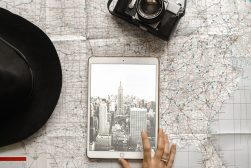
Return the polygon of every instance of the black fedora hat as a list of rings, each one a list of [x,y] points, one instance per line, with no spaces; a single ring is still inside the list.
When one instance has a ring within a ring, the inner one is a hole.
[[[0,147],[15,143],[25,139],[37,131],[46,123],[53,111],[60,95],[62,83],[62,74],[60,62],[56,51],[51,41],[45,33],[27,20],[4,9],[0,8],[0,80]]]

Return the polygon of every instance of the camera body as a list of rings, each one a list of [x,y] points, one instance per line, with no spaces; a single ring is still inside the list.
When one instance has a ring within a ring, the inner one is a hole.
[[[144,30],[149,32],[161,38],[162,39],[167,41],[172,33],[175,29],[179,21],[185,14],[186,0],[180,0],[181,2],[176,3],[170,0],[118,0],[113,10],[110,10],[110,5],[113,0],[108,0],[108,8],[110,12],[114,15],[127,21],[128,22],[133,24]]]

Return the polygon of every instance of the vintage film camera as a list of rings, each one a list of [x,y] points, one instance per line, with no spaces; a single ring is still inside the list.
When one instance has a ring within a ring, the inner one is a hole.
[[[113,0],[109,0],[107,5],[110,12],[112,14],[127,21],[128,22],[133,24],[139,27],[144,30],[149,32],[167,41],[172,33],[175,29],[179,21],[185,14],[186,4],[186,0],[180,0],[177,2],[170,0],[117,0],[117,1],[112,11],[111,7],[110,7]]]

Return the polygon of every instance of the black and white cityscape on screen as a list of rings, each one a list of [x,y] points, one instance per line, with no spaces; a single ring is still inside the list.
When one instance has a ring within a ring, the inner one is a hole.
[[[90,124],[90,150],[97,151],[122,151],[133,152],[142,151],[143,147],[141,137],[141,131],[143,130],[147,131],[152,147],[155,148],[155,132],[156,102],[154,101],[147,101],[132,95],[128,95],[122,91],[124,91],[124,87],[122,82],[119,82],[117,86],[117,94],[113,95],[108,95],[106,98],[102,97],[91,97],[91,101]]]

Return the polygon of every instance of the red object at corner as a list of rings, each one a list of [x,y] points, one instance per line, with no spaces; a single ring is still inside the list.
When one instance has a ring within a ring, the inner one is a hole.
[[[0,161],[25,161],[28,159],[25,157],[1,157],[0,155]]]

